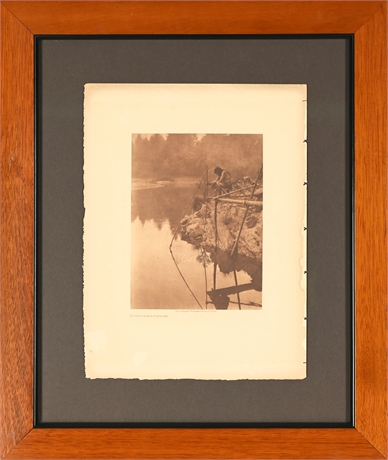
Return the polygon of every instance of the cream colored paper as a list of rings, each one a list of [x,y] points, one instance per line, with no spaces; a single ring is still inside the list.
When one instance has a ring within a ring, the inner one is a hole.
[[[305,255],[306,189],[303,184],[306,180],[306,125],[307,85],[87,84],[85,88],[84,127],[84,304],[85,370],[87,378],[174,379],[302,379],[306,377],[306,330]],[[130,280],[131,276],[131,159],[132,135],[141,133],[189,133],[262,134],[264,143],[263,270],[262,310],[254,311],[185,310],[184,304],[180,310],[131,310]]]

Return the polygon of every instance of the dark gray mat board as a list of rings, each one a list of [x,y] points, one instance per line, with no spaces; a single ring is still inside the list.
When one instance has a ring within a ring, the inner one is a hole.
[[[38,265],[37,274],[37,422],[43,424],[67,423],[190,424],[200,423],[307,424],[350,424],[352,419],[351,270],[351,148],[351,43],[348,37],[292,38],[152,38],[130,37],[126,39],[40,39],[38,43],[37,80],[38,91],[37,210]],[[306,83],[308,89],[308,378],[298,381],[194,381],[88,380],[84,378],[83,343],[83,243],[83,84],[98,83]]]

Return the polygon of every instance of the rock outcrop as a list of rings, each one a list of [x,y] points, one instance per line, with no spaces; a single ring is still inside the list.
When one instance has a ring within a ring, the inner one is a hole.
[[[210,254],[212,261],[218,264],[222,272],[228,273],[234,270],[244,270],[249,274],[259,290],[261,290],[262,266],[262,189],[259,188],[252,198],[250,189],[239,193],[240,204],[211,200],[203,203],[199,210],[185,217],[181,223],[181,239],[191,244],[201,247]],[[244,206],[243,201],[248,198],[258,202],[258,206]],[[232,250],[238,237],[238,242],[236,250]],[[241,183],[234,188],[243,188]],[[239,236],[240,229],[243,222],[244,222]],[[234,198],[234,193],[233,195],[227,198]]]

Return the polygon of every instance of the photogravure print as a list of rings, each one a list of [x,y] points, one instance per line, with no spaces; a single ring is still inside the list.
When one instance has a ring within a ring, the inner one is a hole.
[[[262,271],[263,151],[263,136],[259,134],[132,134],[132,236],[131,309],[196,309],[241,310],[262,308]]]
[[[142,84],[86,84],[85,89],[84,116],[84,306],[85,378],[238,380],[243,379],[302,379],[306,377],[306,212],[306,127],[307,85]]]

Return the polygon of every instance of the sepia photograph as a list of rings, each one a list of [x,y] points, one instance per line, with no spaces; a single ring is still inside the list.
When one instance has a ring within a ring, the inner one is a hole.
[[[262,134],[133,134],[132,138],[131,281],[131,309],[203,309],[232,310],[262,309],[262,278],[263,140]]]
[[[119,378],[157,380],[174,379],[221,380],[260,379],[305,379],[307,370],[306,258],[307,154],[307,89],[306,84],[286,85],[233,84],[103,84],[87,83],[85,87],[84,110],[84,309],[85,377],[91,379]]]

